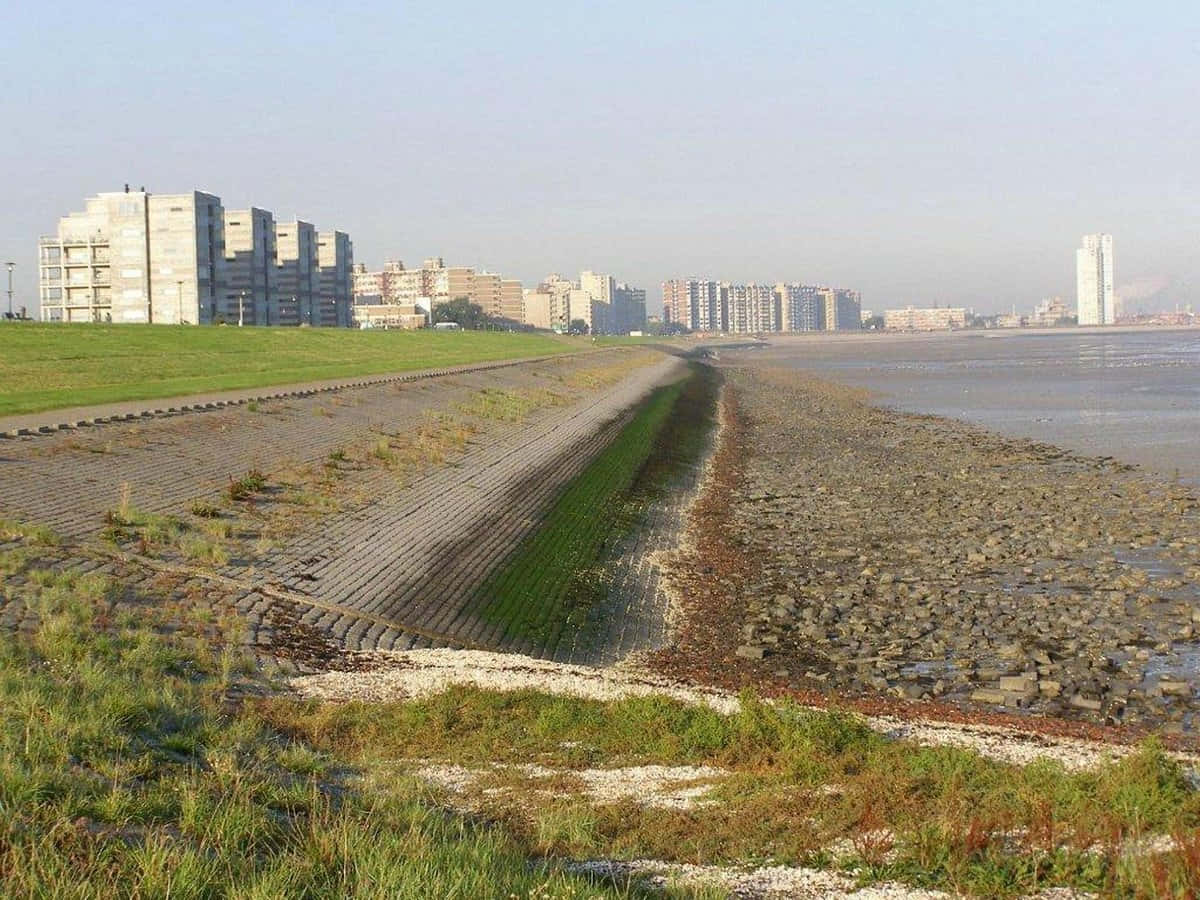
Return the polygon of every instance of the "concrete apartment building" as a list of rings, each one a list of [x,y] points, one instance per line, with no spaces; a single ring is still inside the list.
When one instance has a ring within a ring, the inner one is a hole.
[[[591,300],[590,314],[587,319],[591,333],[617,333],[617,324],[614,312],[615,279],[611,275],[585,270],[580,273],[579,287]]]
[[[1051,298],[1045,298],[1039,302],[1029,320],[1029,324],[1039,327],[1047,327],[1059,325],[1070,319],[1071,313],[1065,302],[1058,296]]]
[[[1077,286],[1077,321],[1079,325],[1106,325],[1115,323],[1117,311],[1114,289],[1113,250],[1112,236],[1108,234],[1093,234],[1082,237],[1082,247],[1076,250]]]
[[[270,325],[278,322],[278,296],[276,288],[276,265],[275,222],[272,212],[252,207],[248,209],[224,211],[226,287],[221,312],[226,322],[242,322],[247,325]]]
[[[184,323],[211,323],[217,315],[224,282],[223,210],[218,196],[201,192],[167,195],[128,191],[103,193],[87,200],[84,209],[60,219],[57,234],[39,239],[39,261],[41,316],[44,321],[90,321]]]
[[[646,326],[646,291],[622,282],[616,284],[614,291],[613,309],[614,331],[619,334],[627,334],[633,331],[643,331]]]
[[[487,272],[476,272],[474,276],[473,293],[469,295],[472,301],[477,304],[492,318],[518,324],[522,322],[523,289],[519,280],[507,279],[498,274]]]
[[[715,331],[744,334],[812,331],[857,330],[861,328],[861,294],[852,290],[780,282],[773,284],[716,282],[694,279],[678,279],[663,282],[664,322],[678,324],[693,331]]]
[[[824,302],[824,331],[861,330],[861,295],[856,291],[832,288],[822,288],[818,290]]]
[[[62,217],[56,234],[39,239],[41,314],[43,321],[95,321],[202,324],[242,321],[246,324],[300,324],[299,297],[308,299],[306,322],[330,325],[339,323],[333,306],[326,311],[313,304],[317,289],[307,296],[295,237],[285,244],[281,261],[279,239],[282,230],[270,212],[261,209],[225,210],[218,195],[197,191],[181,194],[154,194],[127,190],[99,194],[85,201],[85,210]],[[349,265],[347,260],[341,294],[349,296]],[[336,242],[349,252],[349,237],[344,235]],[[315,254],[310,261],[313,278],[317,269]],[[331,278],[331,288],[336,296],[338,286]],[[289,267],[289,252],[297,264]]]
[[[279,320],[272,324],[291,325],[320,325],[320,316],[316,309],[318,293],[316,232],[312,224],[301,220],[276,223],[276,281],[279,300]]]
[[[554,326],[552,311],[554,304],[554,294],[540,287],[532,289],[523,290],[521,322],[536,329],[551,330]]]
[[[597,323],[596,306],[592,294],[577,283],[556,273],[551,273],[538,284],[537,293],[545,295],[548,299],[550,328],[559,333],[569,333],[572,322],[582,321],[590,332],[594,331]]]
[[[560,333],[566,333],[569,329],[572,318],[572,298],[573,292],[575,308],[581,311],[586,305],[586,313],[590,321],[590,298],[571,280],[556,273],[551,273],[538,285],[538,291],[547,294],[550,299],[549,316],[551,329]]]
[[[909,306],[902,309],[886,309],[883,314],[885,328],[889,330],[910,331],[928,331],[961,328],[966,327],[966,308],[917,308]]]
[[[501,279],[500,302],[501,316],[504,320],[516,323],[523,323],[523,284],[517,279]]]
[[[679,279],[663,282],[663,297],[664,321],[677,324],[692,331],[723,331],[727,329],[726,305],[722,301],[722,288],[714,281],[691,279]]]
[[[772,285],[744,284],[722,284],[727,332],[739,334],[754,334],[782,331],[779,299]]]
[[[572,322],[582,321],[591,334],[623,334],[645,327],[645,291],[617,281],[612,275],[583,270],[577,283],[556,273],[546,276],[534,291],[525,291],[523,321],[534,327],[548,327],[541,324],[548,319],[550,329],[561,332],[569,332]]]
[[[776,283],[775,290],[778,297],[783,330],[793,332],[808,332],[824,330],[825,314],[825,301],[818,287],[792,283]]]
[[[412,310],[421,311],[428,319],[439,304],[459,299],[465,299],[478,305],[490,316],[518,323],[522,321],[523,291],[521,283],[498,274],[461,266],[446,266],[442,257],[425,258],[419,268],[408,269],[399,261],[387,261],[382,270],[369,271],[363,266],[355,266],[352,289],[354,321],[360,324],[366,323],[380,327],[423,327]],[[388,306],[403,308],[399,310],[382,309]]]
[[[318,292],[318,306],[320,318],[315,324],[348,327],[352,324],[351,306],[353,295],[352,275],[353,265],[353,249],[349,235],[340,231],[317,232]]]

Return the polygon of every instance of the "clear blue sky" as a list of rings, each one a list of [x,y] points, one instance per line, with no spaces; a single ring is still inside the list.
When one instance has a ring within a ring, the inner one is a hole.
[[[0,258],[18,262],[17,303],[33,299],[36,238],[90,194],[130,184],[165,193],[197,187],[220,194],[229,207],[253,204],[350,231],[360,262],[441,255],[456,263],[487,266],[533,282],[549,271],[604,270],[648,288],[654,306],[662,278],[696,274],[728,279],[797,280],[858,286],[868,308],[907,302],[964,303],[988,312],[1057,293],[1074,300],[1073,249],[1085,231],[1114,233],[1118,286],[1156,295],[1153,304],[1200,301],[1200,4],[1184,2],[861,2],[353,3],[64,3],[9,3],[0,22]]]

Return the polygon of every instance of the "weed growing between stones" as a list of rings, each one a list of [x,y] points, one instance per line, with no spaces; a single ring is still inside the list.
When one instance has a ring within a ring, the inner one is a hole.
[[[207,501],[197,500],[190,505],[190,512],[195,516],[199,518],[214,519],[220,517],[220,509],[214,504]]]
[[[243,476],[236,480],[230,477],[230,483],[227,492],[230,500],[236,502],[249,499],[256,493],[261,492],[266,485],[266,479],[263,473],[257,469],[251,469]]]
[[[568,402],[568,397],[545,389],[536,389],[514,390],[485,388],[470,400],[458,405],[459,411],[467,415],[509,423],[520,423],[533,411],[537,409],[555,406]]]

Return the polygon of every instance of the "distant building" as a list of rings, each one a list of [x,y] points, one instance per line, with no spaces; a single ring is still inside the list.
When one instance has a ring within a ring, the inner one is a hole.
[[[754,334],[782,331],[779,298],[772,286],[751,284],[722,284],[725,331],[737,334]]]
[[[726,330],[725,306],[722,302],[722,291],[717,282],[709,280],[687,279],[663,281],[663,297],[664,321],[677,324],[692,331],[709,332]]]
[[[60,219],[57,234],[39,239],[42,318],[47,321],[96,321],[203,324],[221,322],[255,325],[297,324],[332,325],[349,323],[349,236],[336,231],[337,243],[346,254],[346,265],[340,269],[333,258],[329,283],[329,300],[322,306],[317,283],[318,259],[310,225],[298,222],[282,226],[289,235],[280,252],[279,225],[269,211],[256,208],[225,210],[218,196],[199,191],[170,195],[127,190],[89,197],[83,210]]]
[[[518,279],[501,279],[500,288],[500,318],[513,323],[523,323],[523,285]]]
[[[287,222],[277,222],[275,227],[276,245],[276,281],[279,298],[279,319],[273,324],[292,325],[320,325],[322,321],[318,308],[318,268],[316,232],[312,224],[302,220]]]
[[[425,258],[419,268],[408,269],[399,261],[387,261],[381,270],[369,271],[362,265],[355,267],[352,290],[354,317],[357,322],[370,321],[388,322],[385,327],[402,327],[396,322],[405,321],[404,327],[417,327],[414,309],[429,318],[439,304],[461,299],[477,304],[492,318],[520,322],[522,303],[520,282],[497,274],[462,266],[446,266],[442,257]],[[388,306],[402,307],[402,311],[371,310],[367,307]]]
[[[39,263],[41,316],[44,321],[82,322],[105,321],[133,323],[208,323],[214,321],[225,299],[224,216],[219,196],[197,191],[173,195],[153,195],[147,191],[102,193],[86,201],[85,210],[61,218],[56,234],[39,239]]]
[[[528,326],[538,329],[549,330],[554,327],[552,312],[554,304],[554,294],[540,287],[535,289],[527,289],[523,290],[521,321]]]
[[[1067,321],[1071,318],[1071,312],[1063,300],[1058,296],[1051,298],[1045,298],[1038,304],[1029,320],[1031,325],[1043,327],[1055,326]]]
[[[1027,323],[1026,318],[1018,314],[1015,311],[1007,314],[998,314],[995,318],[995,326],[998,328],[1019,328],[1024,327]]]
[[[832,288],[820,288],[819,293],[824,303],[824,331],[861,330],[861,295],[856,291]]]
[[[319,314],[314,324],[347,327],[352,324],[352,308],[353,288],[352,281],[353,257],[352,244],[348,234],[338,231],[317,233],[318,287],[317,309]]]
[[[278,323],[278,293],[276,289],[276,265],[275,221],[271,212],[253,207],[241,210],[224,210],[224,221],[226,285],[221,311],[226,322],[242,322],[248,325],[269,325]]]
[[[889,330],[912,331],[927,331],[952,329],[966,327],[966,308],[948,308],[944,307],[926,308],[916,308],[909,306],[903,309],[884,310],[884,327]]]
[[[523,322],[535,328],[549,328],[561,333],[569,332],[573,322],[581,322],[594,334],[623,334],[645,327],[645,291],[614,280],[612,275],[583,270],[578,283],[555,272],[546,276],[535,290],[525,291],[523,295]]]
[[[825,314],[825,303],[820,288],[794,283],[781,283],[775,285],[775,291],[779,298],[783,330],[793,332],[807,332],[824,330]]]
[[[615,279],[611,275],[584,270],[580,274],[579,287],[591,300],[590,314],[588,318],[589,330],[593,333],[609,333],[615,331],[613,317],[613,304],[615,289]]]
[[[1116,304],[1114,290],[1112,235],[1107,234],[1084,235],[1082,242],[1083,246],[1076,250],[1077,288],[1077,320],[1079,325],[1102,325],[1113,324],[1116,320]]]
[[[643,331],[646,326],[646,291],[641,288],[633,287],[623,282],[616,285],[614,293],[614,332],[620,334],[626,334],[633,331]]]

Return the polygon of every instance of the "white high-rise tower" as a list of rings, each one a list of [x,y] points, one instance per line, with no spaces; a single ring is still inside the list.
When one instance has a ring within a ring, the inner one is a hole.
[[[1076,251],[1077,273],[1077,319],[1079,325],[1104,325],[1113,324],[1116,318],[1113,275],[1113,255],[1112,236],[1107,233],[1083,236],[1083,246]]]

